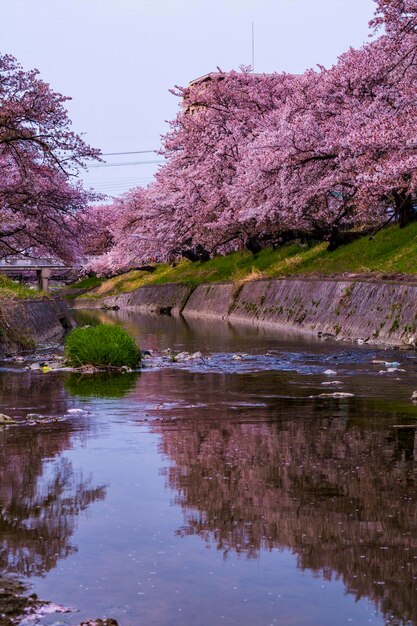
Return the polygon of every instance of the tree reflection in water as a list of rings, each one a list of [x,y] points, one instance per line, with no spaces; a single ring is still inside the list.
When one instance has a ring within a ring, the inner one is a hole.
[[[77,549],[69,543],[75,528],[78,515],[92,502],[105,498],[106,492],[105,486],[93,487],[91,478],[75,472],[69,460],[59,455],[70,447],[74,432],[70,421],[46,426],[12,428],[0,431],[0,567],[3,572],[27,576],[41,575],[55,566],[59,559],[67,556]],[[38,376],[33,385],[29,376],[0,376],[0,390],[4,384],[16,403],[28,407],[41,407],[45,414],[55,414],[65,412],[66,408],[62,384],[54,385]]]
[[[183,508],[185,524],[177,533],[181,535],[198,535],[227,555],[231,551],[254,558],[263,550],[290,548],[297,555],[300,569],[308,568],[328,579],[341,577],[348,591],[359,597],[366,596],[375,601],[385,616],[395,616],[389,624],[417,623],[417,513],[415,428],[373,430],[351,424],[344,418],[320,418],[306,408],[304,419],[279,418],[261,422],[241,423],[203,419],[170,422],[157,427],[162,436],[162,451],[175,462],[166,470],[168,486],[177,492],[176,501]],[[353,404],[352,416],[358,417],[367,407]],[[291,413],[287,403],[287,416]]]

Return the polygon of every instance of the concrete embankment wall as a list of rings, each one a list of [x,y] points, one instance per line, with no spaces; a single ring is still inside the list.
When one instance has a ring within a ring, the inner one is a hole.
[[[343,339],[362,339],[371,343],[381,343],[400,345],[408,342],[409,338],[416,335],[417,323],[417,286],[403,284],[324,280],[282,280],[278,281],[260,281],[244,285],[229,310],[229,319],[249,321],[270,325],[307,331],[313,334],[328,333]]]
[[[60,300],[23,300],[21,301],[10,301],[2,303],[0,307],[0,354],[18,351],[22,349],[29,348],[38,343],[55,337],[76,325],[65,302]]]
[[[145,286],[131,292],[124,293],[99,299],[95,298],[78,298],[74,303],[75,308],[95,309],[106,307],[115,307],[140,310],[146,312],[168,312],[175,315],[181,312],[191,293],[194,288],[188,286],[177,284],[165,284],[157,285]]]
[[[406,344],[411,337],[417,336],[417,284],[391,281],[368,282],[364,280],[288,278],[282,279],[251,281],[240,285],[228,283],[215,283],[200,285],[193,290],[182,285],[167,285],[143,287],[131,293],[93,301],[95,308],[114,305],[133,309],[164,312],[171,307],[173,313],[180,313],[185,316],[219,318],[226,319],[232,322],[259,324],[282,329],[298,330],[312,334],[327,333],[341,339],[352,340],[362,339],[369,342],[396,345]],[[84,303],[89,306],[86,299],[78,299],[76,306],[84,309]]]

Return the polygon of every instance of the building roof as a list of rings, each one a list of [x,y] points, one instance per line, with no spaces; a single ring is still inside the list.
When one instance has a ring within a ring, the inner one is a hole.
[[[217,77],[219,78],[223,78],[231,72],[211,72],[190,81],[189,84],[190,87],[194,85],[203,83]],[[250,73],[250,76],[257,77],[269,76],[273,74],[267,73]]]

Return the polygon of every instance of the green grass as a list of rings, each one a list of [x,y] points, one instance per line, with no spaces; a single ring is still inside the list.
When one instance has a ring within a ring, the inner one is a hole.
[[[141,359],[141,353],[134,340],[125,330],[120,327],[104,324],[94,326],[79,328],[72,331],[67,335],[65,343],[65,355],[67,363],[76,367],[85,365],[98,366],[111,366],[116,367],[127,366],[132,368],[137,366]]]
[[[19,299],[35,299],[46,296],[46,294],[37,290],[32,289],[3,275],[0,275],[0,300]]]
[[[89,290],[99,286],[105,279],[94,275],[89,277],[84,278],[70,285],[70,289],[82,289]]]
[[[269,248],[263,250],[255,256],[245,252],[238,252],[222,257],[217,257],[205,263],[184,261],[173,268],[165,264],[158,265],[156,271],[152,273],[135,270],[102,282],[99,286],[89,292],[85,297],[97,298],[134,290],[141,286],[154,284],[179,283],[194,285],[203,283],[229,281],[236,282],[265,277],[270,278],[294,275],[317,275],[330,276],[348,272],[366,274],[380,273],[401,274],[417,274],[417,222],[401,230],[396,226],[383,230],[371,241],[365,237],[331,252],[327,252],[327,244],[322,242],[309,246],[291,244],[276,250]]]

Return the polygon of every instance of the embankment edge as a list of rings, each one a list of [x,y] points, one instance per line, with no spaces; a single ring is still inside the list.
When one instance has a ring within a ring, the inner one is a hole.
[[[0,303],[0,355],[17,352],[27,349],[32,349],[39,343],[57,337],[76,325],[65,302],[58,299],[33,300],[10,300]]]
[[[371,282],[366,280],[285,278],[283,279],[257,280],[241,284],[227,283],[215,283],[201,284],[194,288],[178,284],[152,285],[140,288],[134,291],[100,299],[80,298],[73,302],[74,308],[92,308],[117,307],[140,311],[177,314],[185,316],[218,318],[238,323],[247,323],[271,327],[280,330],[287,329],[315,335],[322,334],[342,340],[357,341],[398,346],[410,345],[417,336],[417,284],[392,281]]]

